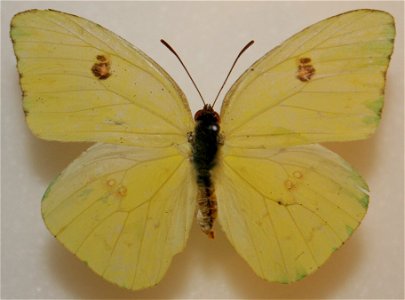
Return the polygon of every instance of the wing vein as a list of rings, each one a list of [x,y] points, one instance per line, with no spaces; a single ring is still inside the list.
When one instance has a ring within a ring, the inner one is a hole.
[[[155,197],[158,193],[167,183],[176,173],[177,170],[183,165],[184,159],[180,161],[180,162],[169,175],[162,183],[149,199],[147,200],[148,204],[146,215],[143,227],[146,229],[146,222],[147,224],[151,204]],[[132,281],[131,286],[134,286],[134,284],[138,275],[138,271],[140,268],[136,267],[140,264],[139,263],[142,251],[144,246],[145,230],[142,235],[136,261],[135,273]],[[145,202],[132,209],[132,211],[144,204],[146,201]]]
[[[293,223],[296,228],[296,229],[300,235],[314,262],[317,266],[319,265],[318,261],[317,261],[315,256],[313,252],[303,234],[296,222],[295,218],[293,217],[291,212],[288,206],[284,206],[290,217]]]
[[[164,116],[152,110],[145,106],[141,105],[137,102],[133,101],[131,101],[131,99],[124,95],[119,94],[119,93],[108,88],[102,83],[101,83],[105,88],[106,89],[120,97],[124,98],[125,99],[129,102],[134,104],[136,106],[160,118],[166,122],[168,124],[178,129],[180,133],[182,132],[181,128],[177,125]]]
[[[118,243],[119,240],[122,235],[123,230],[124,230],[127,225],[127,222],[129,218],[130,213],[127,213],[127,215],[124,221],[122,226],[121,227],[120,232],[117,236],[114,242],[110,255],[108,259],[108,263],[106,265],[104,269],[101,273],[101,276],[104,277],[104,275],[110,265],[111,260],[117,247]]]
[[[278,63],[269,67],[269,68],[262,71],[250,79],[242,89],[243,91],[247,88],[259,77],[269,72],[279,65],[284,63],[289,60],[295,59],[300,55],[295,55],[297,50],[301,49],[304,44],[309,42],[312,39],[317,37],[320,33],[334,25],[339,19],[336,19],[335,21],[328,24],[316,33],[308,38],[295,48],[286,59],[283,59]],[[232,135],[236,130],[250,122],[251,120],[264,113],[275,106],[280,104],[293,95],[295,95],[303,90],[306,85],[303,85],[299,90],[281,99],[276,103],[269,106],[260,111],[255,113],[238,125],[230,130],[229,134]],[[321,41],[306,51],[307,52],[311,51],[314,49],[318,49],[319,45],[325,43],[329,38],[333,38],[333,34],[357,22],[366,16],[370,14],[370,11],[357,19],[347,23],[337,28],[326,38],[321,39]],[[229,101],[232,96],[233,92],[231,92],[229,96],[227,94],[225,101]]]
[[[316,44],[306,52],[311,51],[332,38],[334,38],[334,34],[338,33],[336,32],[341,32],[343,29],[353,25],[354,24],[358,22],[367,16],[372,12],[368,12],[362,16],[358,18],[357,18],[351,22],[347,22],[342,25],[344,26],[339,27],[335,27],[335,30],[331,33],[324,39],[323,39],[317,44]],[[317,36],[323,31],[329,28],[329,27],[333,27],[339,20],[339,18],[335,18],[335,22],[328,24],[330,26],[326,26],[320,31],[315,35],[310,38],[311,39],[304,41],[307,42]],[[303,44],[301,44],[292,54],[299,50]]]
[[[280,255],[282,258],[283,264],[285,271],[285,272],[288,276],[288,271],[283,251],[282,250],[279,238],[274,225],[268,205],[266,202],[267,197],[264,195],[255,187],[240,174],[234,169],[233,169],[231,165],[224,161],[225,164],[243,181],[260,195],[266,208],[275,238],[276,238],[278,247],[279,249]],[[249,237],[251,240],[257,256],[260,261],[260,256],[258,252],[257,247],[252,237],[253,236],[248,225],[246,225],[246,229],[247,227],[249,231]],[[262,263],[259,262],[259,264],[262,274],[264,274],[262,267],[263,269]],[[244,218],[244,222],[246,223],[246,218]]]
[[[282,103],[293,96],[299,93],[304,87],[303,85],[301,88],[300,88],[296,91],[290,94],[285,97],[281,98],[277,103],[272,103],[272,104],[253,114],[246,119],[241,123],[235,127],[226,134],[231,135],[233,134],[231,133],[243,126],[250,122],[253,119],[265,113],[269,110],[278,105]]]
[[[339,236],[335,230],[324,218],[314,211],[308,207],[304,205],[301,203],[297,204],[294,205],[298,205],[304,209],[305,209],[321,220],[331,231],[337,238],[341,243],[343,242],[341,238]],[[300,196],[304,198],[306,197]],[[295,204],[290,204],[293,205]]]
[[[86,234],[86,237],[82,240],[80,244],[77,248],[77,249],[72,253],[77,254],[88,239],[105,221],[113,215],[117,213],[117,211],[114,211],[112,212],[100,220],[98,224],[97,222],[96,226],[90,230],[88,234]]]
[[[160,157],[155,159],[142,161],[137,161],[138,163],[126,168],[121,169],[111,172],[103,174],[102,178],[105,178],[114,174],[128,171],[128,170],[144,163],[148,163],[149,162],[168,158],[173,157],[178,155],[176,154],[172,155],[169,155],[164,157]],[[47,213],[44,217],[48,217],[50,215],[63,203],[67,200],[74,196],[76,193],[86,188],[86,184],[78,189],[73,191],[63,200],[56,205],[52,210]],[[111,157],[108,157],[104,158],[100,158],[96,160],[94,160],[90,163],[83,166],[89,167],[92,164],[98,164],[102,161],[104,160],[111,159]],[[100,177],[87,182],[87,185],[97,181]],[[118,156],[117,158],[121,159],[132,160],[128,158]]]
[[[280,107],[291,108],[301,110],[311,111],[313,112],[325,114],[341,115],[348,116],[355,116],[359,115],[358,113],[354,113],[338,112],[328,111],[313,109],[306,107],[299,106],[286,104],[282,104],[278,106]]]
[[[150,72],[144,69],[130,61],[128,59],[117,54],[114,48],[110,47],[106,42],[102,40],[97,36],[90,32],[85,28],[71,18],[67,19],[67,18],[63,16],[66,21],[70,21],[75,24],[79,27],[85,32],[92,36],[98,40],[108,48],[112,51],[108,52],[111,56],[115,56],[120,58],[129,64],[143,71],[148,74],[158,82],[162,84],[166,89],[172,97],[173,99],[177,98],[173,96],[171,87],[173,88],[172,83],[169,89],[166,84],[162,82],[157,78]],[[62,24],[54,20],[50,20],[53,24],[62,28],[71,34],[71,35],[94,48],[101,51],[105,51],[91,44],[90,44],[81,37],[78,34],[66,27]],[[175,127],[181,132],[181,129],[176,125],[163,116],[155,112],[154,113],[155,115],[163,119],[169,124]],[[131,100],[115,91],[109,89],[103,84],[104,88],[126,99],[131,102]],[[149,109],[143,107],[137,103],[132,102],[136,105],[141,108],[148,111]],[[133,46],[131,49],[134,50]]]

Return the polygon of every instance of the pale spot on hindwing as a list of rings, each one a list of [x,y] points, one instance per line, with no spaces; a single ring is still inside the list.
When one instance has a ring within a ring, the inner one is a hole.
[[[284,187],[289,191],[295,190],[299,184],[299,181],[303,179],[304,176],[302,172],[298,170],[294,170],[296,171],[292,172],[292,176],[288,176],[290,177],[284,181]]]
[[[303,175],[300,171],[294,171],[293,174],[294,177],[298,179],[300,179],[304,176]]]
[[[117,180],[113,178],[109,178],[111,179],[107,179],[105,183],[108,189],[110,194],[114,194],[118,196],[119,197],[125,197],[127,194],[127,187],[121,184],[117,184]]]
[[[107,185],[107,186],[112,187],[116,184],[116,180],[114,179],[110,179],[106,181]]]
[[[288,179],[284,181],[284,185],[286,189],[290,191],[295,188],[295,184],[290,180]]]
[[[120,197],[125,197],[127,194],[127,188],[124,186],[120,186],[117,191],[118,195],[122,196]]]
[[[315,73],[316,70],[315,69],[311,63],[311,58],[305,57],[299,59],[298,63],[297,78],[302,81],[304,82],[308,81],[312,78]]]
[[[111,60],[109,59],[104,55],[97,55],[96,58],[97,62],[95,62],[91,69],[92,73],[99,79],[104,80],[108,78],[111,74]]]

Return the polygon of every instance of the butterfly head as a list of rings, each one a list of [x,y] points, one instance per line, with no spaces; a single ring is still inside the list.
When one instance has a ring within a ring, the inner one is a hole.
[[[203,109],[197,111],[194,116],[194,119],[196,122],[201,121],[207,122],[220,123],[220,117],[218,113],[214,111],[213,107],[209,104],[205,104],[203,108]]]

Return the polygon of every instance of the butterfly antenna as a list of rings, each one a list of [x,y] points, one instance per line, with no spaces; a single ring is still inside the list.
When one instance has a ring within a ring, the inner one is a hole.
[[[252,40],[248,43],[247,43],[239,53],[233,63],[222,85],[212,105],[213,106],[214,106],[218,98],[226,83],[233,69],[241,55],[255,42]]]
[[[183,67],[191,80],[199,95],[202,100],[203,104],[205,105],[206,103],[201,93],[191,75],[187,69],[185,65],[179,56],[176,52],[165,40],[161,39],[161,43],[167,47],[177,58],[180,62]]]

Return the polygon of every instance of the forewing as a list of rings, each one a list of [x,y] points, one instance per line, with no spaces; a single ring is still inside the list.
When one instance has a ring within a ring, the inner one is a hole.
[[[266,148],[331,141],[343,141],[367,138],[375,129],[379,122],[384,98],[385,75],[393,48],[395,30],[393,17],[385,12],[374,10],[356,10],[327,19],[309,27],[295,35],[265,55],[248,69],[237,81],[225,97],[221,111],[222,129],[228,145],[251,148]]]
[[[168,148],[155,149],[149,148],[137,148],[129,146],[97,144],[84,153],[69,166],[50,186],[44,196],[42,203],[42,214],[47,227],[62,244],[82,260],[94,271],[109,281],[123,287],[136,290],[152,286],[159,282],[167,270],[174,255],[182,250],[187,240],[195,209],[196,188],[194,181],[190,179],[191,167],[187,157],[180,155],[178,149]]]
[[[29,127],[39,137],[50,140],[69,141],[92,141],[138,145],[166,146],[177,142],[181,143],[185,141],[187,132],[193,129],[193,120],[185,97],[179,88],[165,71],[138,49],[108,30],[90,21],[70,14],[49,10],[30,10],[15,15],[11,23],[11,34],[24,97],[24,107]]]
[[[306,145],[282,149],[264,150],[253,150],[231,149],[223,159],[216,172],[216,185],[218,200],[218,217],[223,229],[230,241],[239,253],[260,277],[272,282],[290,283],[300,279],[312,273],[327,260],[329,256],[348,239],[364,217],[368,204],[368,189],[366,183],[344,160],[334,153],[319,145]]]

